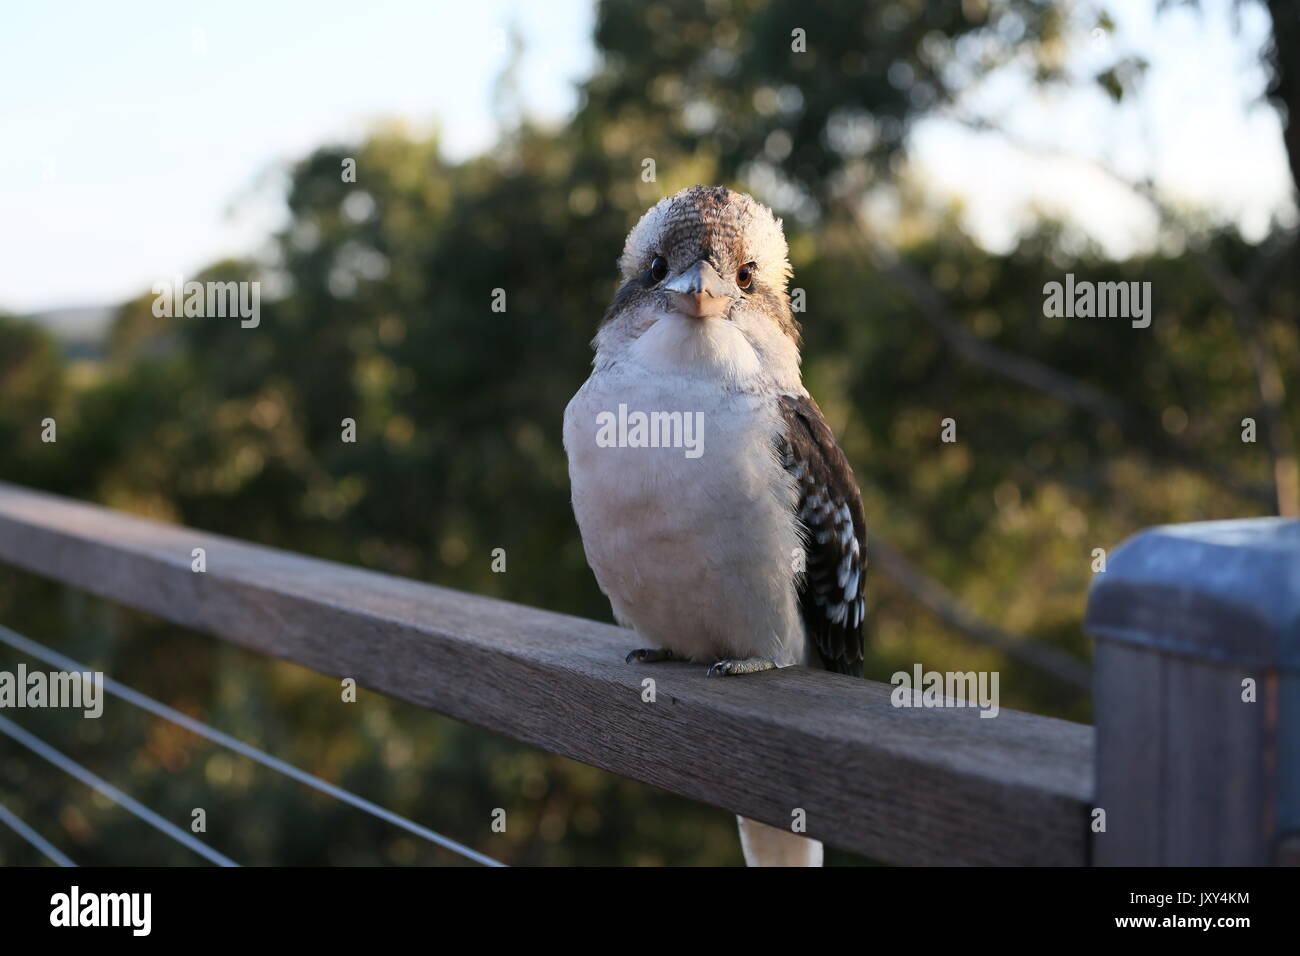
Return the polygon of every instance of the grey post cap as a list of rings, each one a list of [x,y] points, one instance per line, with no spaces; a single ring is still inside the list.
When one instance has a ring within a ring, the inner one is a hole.
[[[1107,560],[1107,570],[1096,574],[1089,597],[1084,626],[1094,636],[1197,658],[1300,672],[1300,519],[1260,518],[1161,526],[1148,529],[1125,541]]]

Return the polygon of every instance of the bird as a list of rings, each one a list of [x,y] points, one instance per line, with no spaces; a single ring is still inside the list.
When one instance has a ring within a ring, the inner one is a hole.
[[[616,618],[643,646],[627,654],[627,664],[681,661],[707,665],[706,676],[732,678],[798,665],[863,676],[867,531],[861,494],[846,456],[801,378],[801,332],[789,300],[792,272],[782,221],[753,197],[722,186],[695,185],[658,201],[628,233],[618,264],[622,280],[595,333],[592,371],[566,407],[563,429],[573,508],[587,561]],[[822,845],[811,838],[738,816],[742,851],[748,865],[822,865]]]

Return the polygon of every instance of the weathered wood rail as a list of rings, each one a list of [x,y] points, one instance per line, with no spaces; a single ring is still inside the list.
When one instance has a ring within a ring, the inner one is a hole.
[[[805,810],[808,834],[883,861],[910,864],[1086,865],[1105,836],[1089,831],[1096,800],[1092,727],[1002,708],[996,719],[981,719],[976,708],[893,708],[890,686],[797,667],[738,679],[707,679],[703,668],[679,664],[629,665],[622,660],[634,639],[623,629],[276,550],[0,483],[0,560],[182,625],[323,672],[577,760],[778,826],[788,826],[795,807]],[[1154,814],[1144,801],[1157,791],[1119,791],[1107,817],[1130,821]],[[655,703],[642,702],[642,680],[649,675],[658,684]],[[193,549],[205,549],[206,572],[192,571]],[[1277,815],[1267,836],[1250,844],[1271,851]],[[1112,689],[1134,694],[1131,684],[1120,680]],[[1117,769],[1131,759],[1117,751]],[[1116,702],[1099,698],[1099,711]],[[1192,831],[1171,838],[1196,840]]]

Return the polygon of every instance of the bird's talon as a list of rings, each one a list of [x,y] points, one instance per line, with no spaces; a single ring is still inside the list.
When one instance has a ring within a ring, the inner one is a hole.
[[[625,663],[653,663],[673,660],[677,659],[671,650],[666,648],[643,648],[631,650],[625,658]]]
[[[749,658],[745,659],[724,659],[720,660],[710,667],[705,676],[716,677],[751,674],[776,669],[778,666],[774,660],[766,658]]]

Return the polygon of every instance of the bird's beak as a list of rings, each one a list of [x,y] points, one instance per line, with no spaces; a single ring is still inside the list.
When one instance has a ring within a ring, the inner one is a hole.
[[[701,259],[668,281],[663,287],[668,293],[675,309],[683,314],[700,319],[724,314],[739,295],[739,290],[731,283],[725,281],[706,260]]]

